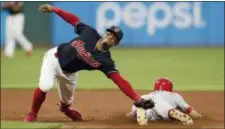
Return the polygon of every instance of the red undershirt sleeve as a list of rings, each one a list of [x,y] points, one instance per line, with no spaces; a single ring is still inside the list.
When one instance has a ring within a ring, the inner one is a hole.
[[[78,18],[76,15],[75,15],[65,11],[59,8],[55,7],[53,7],[53,12],[54,12],[64,20],[74,26],[78,23],[80,22],[79,16]]]
[[[132,100],[137,101],[140,99],[140,96],[135,92],[130,83],[126,80],[117,72],[112,72],[114,73],[111,73],[108,75],[111,80],[119,87],[121,91],[125,93],[126,95],[132,99]]]

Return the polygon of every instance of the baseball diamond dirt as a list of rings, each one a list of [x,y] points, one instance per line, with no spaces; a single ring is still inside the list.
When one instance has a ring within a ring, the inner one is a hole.
[[[78,108],[83,114],[85,118],[85,121],[79,122],[74,122],[69,119],[60,112],[59,112],[57,104],[59,101],[58,93],[54,90],[51,90],[47,96],[46,101],[40,111],[38,122],[58,122],[63,123],[62,128],[140,128],[139,125],[128,120],[124,115],[131,109],[131,105],[132,101],[126,97],[118,90],[77,90],[75,96],[75,101],[72,107]],[[192,105],[203,115],[203,119],[194,121],[194,125],[190,126],[190,128],[224,128],[224,91],[204,92],[196,91],[192,91],[188,92],[186,91],[184,92],[178,92]],[[29,110],[31,103],[32,90],[17,90],[9,89],[11,90],[1,89],[1,120],[23,121],[24,117]],[[173,121],[175,122],[156,121],[158,122],[151,122],[146,126],[141,128],[185,128],[187,127],[180,123]],[[140,95],[148,92],[140,91],[139,90]]]

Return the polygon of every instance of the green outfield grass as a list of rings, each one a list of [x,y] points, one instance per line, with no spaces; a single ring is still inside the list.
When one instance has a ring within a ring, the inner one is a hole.
[[[214,47],[216,48],[125,48],[113,49],[112,54],[115,61],[122,75],[129,80],[135,89],[146,90],[152,90],[155,79],[161,76],[166,76],[171,78],[174,83],[175,89],[180,90],[224,90],[224,48]],[[16,50],[16,57],[12,59],[5,58],[1,58],[1,88],[12,88],[31,89],[36,87],[39,79],[40,70],[43,56],[46,49],[36,49],[34,52],[32,57],[25,57],[23,50]],[[113,89],[118,88],[100,72],[96,71],[92,72],[85,71],[81,71],[78,80],[78,89]],[[63,125],[59,123],[29,123],[6,121],[1,121],[1,128],[59,128]]]
[[[175,89],[180,90],[224,90],[224,47],[198,47],[196,48],[118,48],[112,50],[112,55],[121,73],[125,78],[129,80],[135,89],[147,90],[151,90],[155,80],[161,76],[166,76],[172,79],[174,83]],[[43,56],[46,49],[35,49],[32,57],[25,57],[23,50],[16,50],[16,57],[12,59],[1,58],[1,88],[36,88],[39,78],[40,70]],[[91,72],[87,71],[81,71],[78,80],[78,84],[77,88],[82,89],[113,89],[117,88],[111,81],[104,76],[104,74],[98,71]]]
[[[56,129],[61,127],[63,125],[59,123],[27,123],[21,122],[5,121],[1,121],[1,128],[6,129],[10,128],[23,129],[23,128],[36,129],[40,128],[45,129]]]

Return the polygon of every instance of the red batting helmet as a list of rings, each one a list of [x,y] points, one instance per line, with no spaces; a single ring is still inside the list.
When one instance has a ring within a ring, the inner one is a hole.
[[[168,78],[162,77],[164,78],[159,78],[155,83],[154,89],[155,91],[158,90],[167,91],[172,92],[173,88],[173,84],[171,80]]]

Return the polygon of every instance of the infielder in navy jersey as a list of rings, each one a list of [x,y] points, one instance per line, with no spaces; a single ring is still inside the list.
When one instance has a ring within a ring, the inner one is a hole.
[[[47,51],[44,56],[40,76],[39,83],[39,87],[34,90],[33,100],[30,113],[25,117],[24,122],[31,122],[36,121],[40,108],[46,97],[46,93],[53,87],[55,77],[57,80],[58,85],[57,88],[59,93],[60,99],[61,104],[59,110],[73,120],[83,120],[82,114],[78,111],[69,107],[73,104],[74,97],[74,92],[76,85],[76,81],[79,70],[98,70],[102,72],[117,85],[120,89],[122,91],[134,101],[134,105],[141,108],[148,109],[154,107],[154,103],[150,100],[146,100],[141,98],[134,90],[128,81],[123,78],[120,74],[111,56],[109,49],[119,44],[119,43],[123,37],[123,32],[119,27],[115,26],[108,28],[104,36],[100,36],[96,30],[90,26],[80,21],[78,17],[72,14],[47,4],[40,6],[39,10],[42,12],[53,12],[69,23],[75,27],[75,32],[78,36],[67,43],[63,43],[60,45]]]

